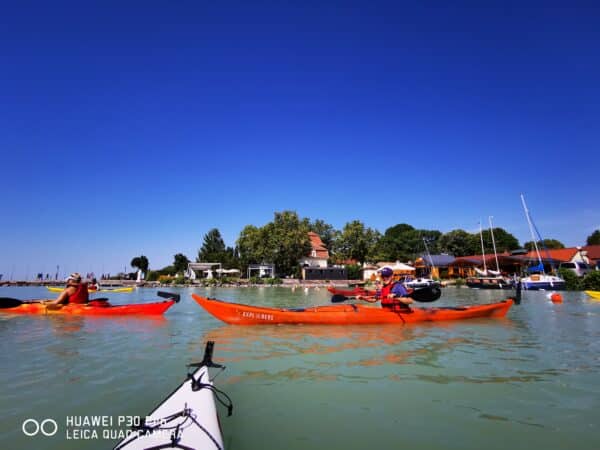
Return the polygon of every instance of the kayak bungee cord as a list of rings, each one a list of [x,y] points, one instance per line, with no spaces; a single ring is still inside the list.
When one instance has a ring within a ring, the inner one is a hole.
[[[225,366],[212,362],[212,356],[214,341],[207,342],[203,360],[199,363],[189,364],[185,380],[157,407],[145,417],[140,418],[140,423],[131,427],[126,437],[114,447],[114,450],[156,450],[170,448],[178,448],[184,450],[212,449],[219,450],[224,450],[222,434],[215,402],[215,397],[220,404],[227,408],[228,416],[232,415],[233,403],[229,396],[221,390],[214,387],[213,382],[218,375],[225,370]],[[209,368],[221,369],[214,375],[209,374]]]
[[[224,450],[214,436],[201,424],[196,420],[196,416],[187,405],[182,411],[160,419],[153,419],[152,422],[158,422],[155,426],[148,425],[145,420],[143,424],[132,427],[133,431],[139,432],[129,441],[125,444],[128,444],[140,437],[159,431],[174,430],[170,438],[170,442],[146,448],[146,450],[156,450],[168,448],[179,448],[185,450],[198,450],[179,443],[181,442],[183,429],[187,428],[186,423],[190,421],[203,431],[206,435],[214,444],[217,450]],[[163,425],[181,417],[185,417],[184,421],[174,426],[166,427]],[[123,447],[116,447],[115,449]]]

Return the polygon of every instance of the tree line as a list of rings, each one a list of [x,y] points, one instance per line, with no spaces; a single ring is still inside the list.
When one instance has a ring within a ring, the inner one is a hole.
[[[383,261],[412,261],[426,253],[426,245],[431,254],[445,253],[458,257],[481,253],[480,232],[472,233],[459,229],[443,233],[437,230],[419,229],[405,223],[397,224],[386,229],[383,234],[358,220],[349,221],[340,231],[321,219],[302,218],[294,211],[275,212],[272,221],[261,227],[247,225],[242,229],[234,247],[227,247],[217,227],[204,234],[202,245],[196,257],[196,262],[211,262],[220,263],[227,269],[239,269],[243,273],[250,264],[267,263],[275,264],[278,274],[297,276],[299,271],[298,260],[309,254],[311,247],[308,232],[312,231],[319,235],[330,255],[329,263],[340,264],[352,261],[359,263]],[[517,238],[502,228],[494,227],[493,234],[497,252],[511,251],[521,248],[533,250],[534,242],[525,242],[522,248]],[[174,257],[173,264],[153,272],[154,276],[184,274],[190,259],[178,252]],[[148,273],[148,258],[142,255],[131,260],[131,266]],[[485,254],[493,254],[493,245],[490,230],[482,230]],[[553,239],[544,239],[537,247],[550,249],[565,248],[560,241]],[[600,245],[600,230],[595,230],[587,239],[587,245]]]

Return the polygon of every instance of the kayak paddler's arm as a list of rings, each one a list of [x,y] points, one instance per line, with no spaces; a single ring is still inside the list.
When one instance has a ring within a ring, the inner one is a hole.
[[[49,305],[55,305],[66,304],[68,300],[69,295],[72,294],[75,289],[75,288],[70,286],[66,288],[61,292],[56,300],[49,302]]]
[[[379,299],[379,298],[372,296],[357,295],[355,298],[359,300],[360,300],[373,303],[377,302]]]

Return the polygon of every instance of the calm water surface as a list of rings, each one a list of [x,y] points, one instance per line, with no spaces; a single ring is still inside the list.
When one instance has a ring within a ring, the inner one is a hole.
[[[134,416],[146,414],[183,379],[186,364],[201,359],[206,340],[216,340],[215,360],[228,366],[216,379],[216,385],[229,394],[235,406],[232,418],[220,409],[226,447],[231,450],[258,449],[457,449],[599,449],[600,439],[600,304],[581,293],[564,293],[564,304],[552,304],[543,292],[524,292],[523,304],[512,308],[506,319],[474,320],[460,323],[370,326],[279,326],[239,327],[226,325],[208,315],[190,299],[192,291],[230,301],[273,306],[301,306],[330,303],[326,290],[307,292],[282,288],[250,288],[242,289],[181,289],[182,302],[168,311],[163,320],[0,315],[1,376],[0,391],[0,449],[110,449],[115,441],[102,439],[100,426],[98,439],[66,439],[65,422],[68,416]],[[497,292],[447,288],[437,305],[453,305],[495,301],[504,295]],[[25,437],[20,428],[26,418],[53,418],[60,426],[55,437]],[[134,294],[111,294],[112,303],[155,301],[155,289],[138,289]],[[0,297],[37,298],[49,296],[43,288],[0,288]]]

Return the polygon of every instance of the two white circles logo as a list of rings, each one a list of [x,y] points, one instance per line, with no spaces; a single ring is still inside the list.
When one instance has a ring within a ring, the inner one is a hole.
[[[29,418],[23,422],[22,426],[22,430],[25,435],[30,437],[38,435],[41,432],[45,436],[50,437],[55,435],[58,430],[58,426],[56,421],[52,419],[46,419],[40,422],[35,419]]]

